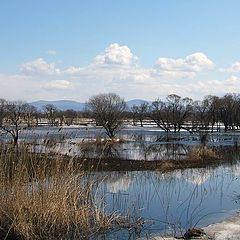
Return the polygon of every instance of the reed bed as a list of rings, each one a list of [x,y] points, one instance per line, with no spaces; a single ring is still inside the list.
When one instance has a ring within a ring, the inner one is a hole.
[[[214,160],[218,160],[220,159],[222,154],[218,153],[220,152],[215,150],[215,149],[205,146],[201,146],[199,147],[195,147],[190,150],[187,154],[187,160],[192,160],[205,161]]]
[[[66,161],[65,157],[54,155],[37,153],[30,151],[31,145],[21,144],[18,146],[13,146],[6,143],[0,143],[0,176],[1,180],[0,185],[0,239],[91,239],[104,232],[123,225],[123,220],[115,213],[109,214],[105,214],[101,202],[96,202],[94,196],[98,184],[85,172],[81,171],[80,167],[73,161]]]

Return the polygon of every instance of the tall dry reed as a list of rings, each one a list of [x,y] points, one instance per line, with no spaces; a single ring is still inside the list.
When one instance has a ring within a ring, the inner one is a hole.
[[[96,185],[92,178],[86,177],[86,173],[81,171],[73,161],[66,160],[63,156],[36,153],[31,150],[31,145],[24,144],[17,146],[12,146],[6,143],[0,143],[0,176],[1,180],[0,185],[0,239],[88,239],[102,232],[112,228],[118,224],[118,216],[115,214],[104,214],[104,209],[100,208],[101,204],[95,202],[94,195]]]

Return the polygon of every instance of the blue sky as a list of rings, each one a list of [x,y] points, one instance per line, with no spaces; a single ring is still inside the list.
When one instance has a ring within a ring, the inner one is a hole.
[[[54,100],[59,99],[70,99],[84,101],[90,96],[102,92],[116,92],[127,99],[140,98],[152,100],[158,97],[164,97],[171,93],[198,98],[208,94],[222,95],[227,92],[240,92],[240,1],[234,0],[204,0],[200,1],[176,0],[169,1],[157,0],[123,0],[119,1],[109,0],[90,0],[86,1],[76,0],[65,1],[61,0],[42,1],[24,0],[0,1],[0,85],[0,97],[11,99],[21,99],[29,101],[40,99]]]

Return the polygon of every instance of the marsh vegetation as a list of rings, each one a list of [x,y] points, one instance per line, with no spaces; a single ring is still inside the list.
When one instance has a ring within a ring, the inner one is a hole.
[[[195,102],[188,98],[183,98],[170,94],[165,101],[158,100],[128,109],[124,100],[115,94],[101,94],[90,98],[86,112],[60,111],[55,107],[48,105],[41,112],[25,103],[1,101],[0,116],[1,129],[0,136],[0,174],[1,180],[0,189],[0,238],[12,239],[134,239],[156,233],[161,234],[182,235],[188,227],[204,226],[226,216],[240,206],[236,197],[239,193],[239,150],[240,136],[237,110],[240,96],[234,95],[227,95],[221,98],[215,97],[207,97],[201,102]]]

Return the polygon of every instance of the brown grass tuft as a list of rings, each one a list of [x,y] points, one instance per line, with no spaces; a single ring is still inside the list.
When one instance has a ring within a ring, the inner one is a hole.
[[[204,161],[211,160],[215,160],[219,159],[219,155],[214,149],[204,146],[206,147],[196,147],[190,150],[187,155],[187,160],[199,160]]]
[[[46,155],[33,153],[29,152],[29,146],[25,145],[19,146],[17,149],[3,143],[0,147],[0,176],[1,180],[0,185],[0,239],[87,239],[114,227],[118,222],[119,217],[115,214],[105,214],[100,202],[96,202],[94,196],[97,185],[89,175],[84,172],[76,171],[76,167],[71,161],[67,162],[62,158],[53,157]]]

